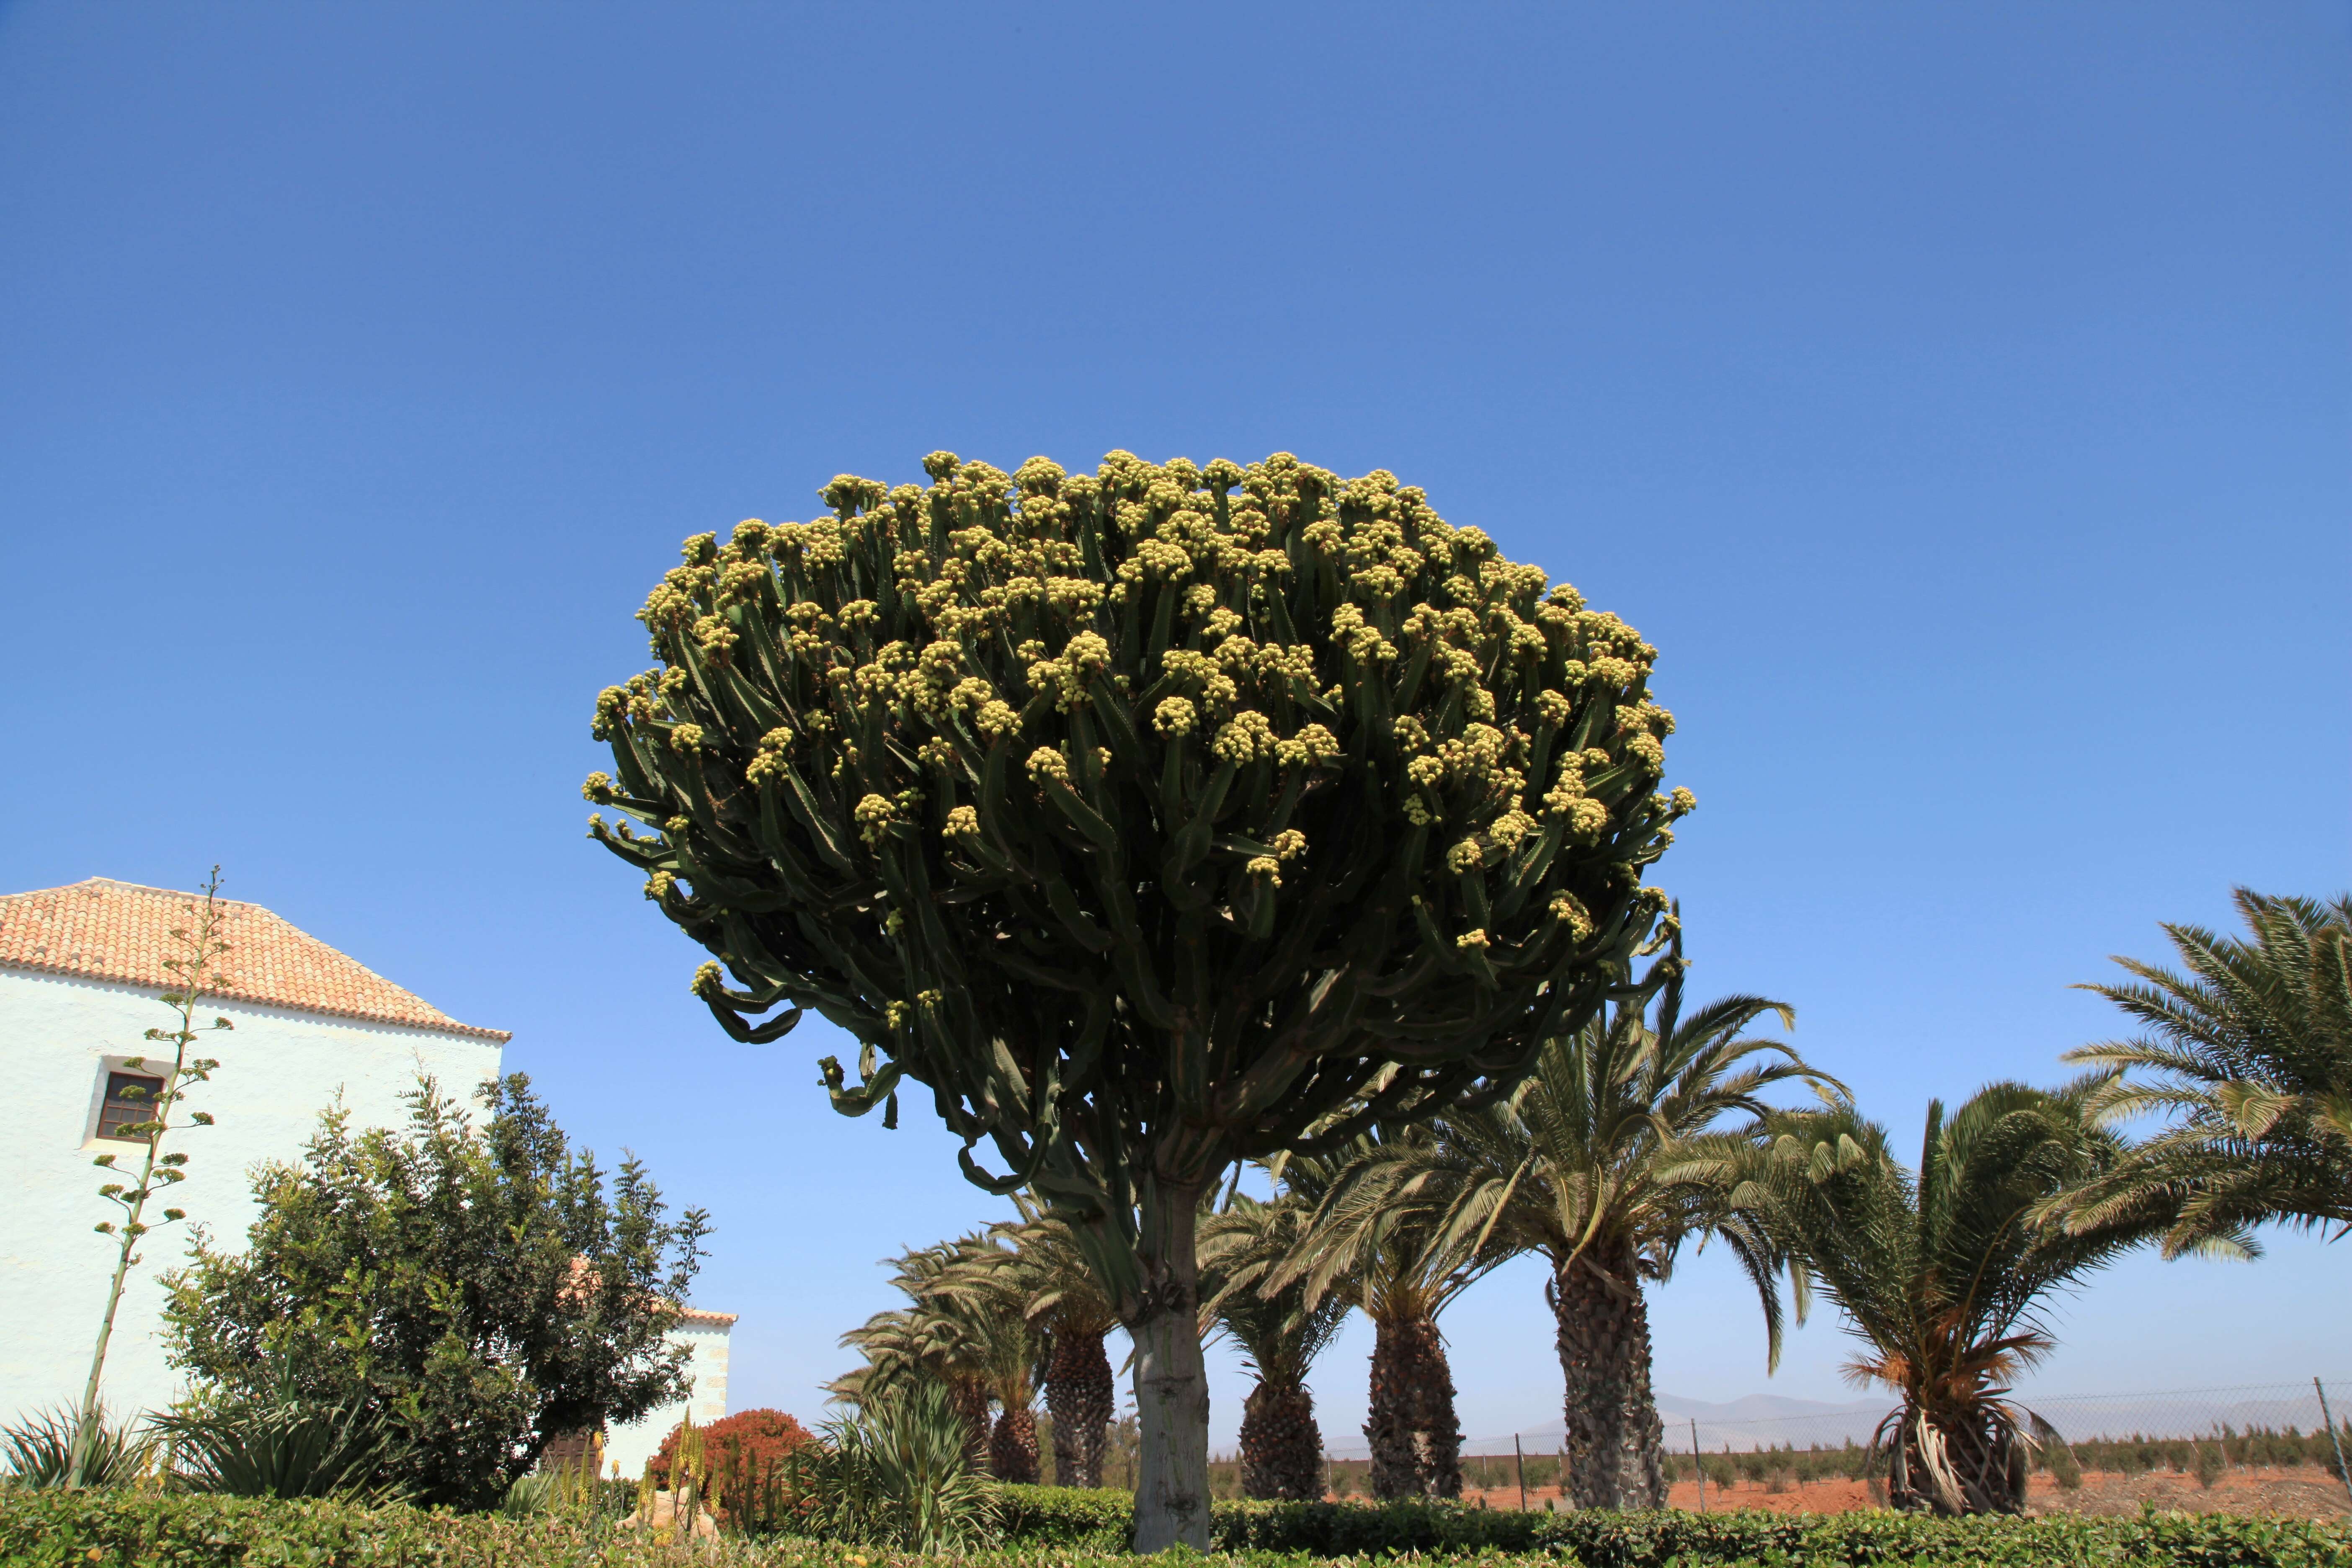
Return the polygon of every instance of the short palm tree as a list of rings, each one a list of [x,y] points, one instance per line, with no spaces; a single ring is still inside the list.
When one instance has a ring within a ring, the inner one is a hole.
[[[1118,1323],[1116,1311],[1066,1222],[1050,1216],[1026,1196],[1016,1196],[1023,1218],[994,1228],[1012,1249],[1011,1272],[1025,1301],[1026,1316],[1044,1329],[1048,1344],[1044,1378],[1045,1404],[1051,1415],[1055,1484],[1089,1489],[1103,1486],[1102,1466],[1108,1428],[1115,1408],[1115,1386],[1105,1342]]]
[[[1040,1475],[1034,1405],[1045,1348],[1044,1329],[1030,1317],[1031,1289],[1020,1256],[994,1233],[963,1237],[945,1250],[946,1266],[919,1279],[918,1306],[952,1325],[965,1348],[966,1360],[999,1408],[988,1448],[988,1468],[996,1479],[1033,1485]]]
[[[857,1403],[925,1377],[939,1380],[966,1426],[968,1451],[976,1467],[983,1460],[1001,1480],[1034,1480],[1037,1475],[1033,1386],[1041,1338],[1016,1302],[990,1278],[1005,1250],[986,1236],[968,1237],[901,1254],[891,1282],[908,1297],[910,1306],[877,1314],[842,1337],[843,1345],[861,1351],[868,1363],[831,1385],[837,1394]],[[989,1416],[992,1400],[1002,1407],[992,1434]]]
[[[2139,1037],[2082,1047],[2067,1058],[2124,1073],[2099,1094],[2093,1110],[2111,1121],[2156,1111],[2175,1119],[2110,1173],[2053,1205],[2061,1224],[2079,1231],[2161,1214],[2165,1255],[2200,1250],[2249,1255],[2257,1249],[2251,1232],[2263,1223],[2352,1230],[2352,897],[2328,901],[2264,896],[2239,888],[2234,898],[2249,932],[2231,939],[2189,925],[2165,925],[2186,973],[2118,957],[2136,982],[2085,986],[2114,1002],[2144,1028]]]
[[[1375,1328],[1365,1435],[1370,1447],[1370,1490],[1381,1500],[1411,1496],[1459,1497],[1461,1487],[1455,1393],[1437,1320],[1447,1306],[1492,1266],[1491,1260],[1462,1259],[1436,1247],[1436,1233],[1423,1214],[1350,1211],[1335,1217],[1329,1206],[1339,1186],[1360,1168],[1423,1148],[1433,1141],[1428,1128],[1375,1129],[1328,1155],[1279,1157],[1269,1164],[1286,1195],[1314,1215],[1307,1234],[1258,1288],[1265,1294],[1299,1289],[1301,1301],[1315,1307],[1335,1295],[1364,1310]]]
[[[1758,1141],[1727,1159],[1701,1159],[1681,1173],[1717,1183],[1726,1203],[1749,1215],[1840,1309],[1864,1350],[1846,1368],[1854,1382],[1884,1384],[1902,1400],[1880,1429],[1891,1505],[1949,1514],[2021,1510],[2036,1418],[2004,1398],[2014,1377],[2054,1346],[2040,1315],[2049,1297],[2148,1237],[2147,1226],[2089,1226],[2074,1233],[2032,1221],[2035,1209],[2057,1193],[2110,1173],[2126,1153],[2122,1141],[2098,1124],[2091,1104],[2108,1079],[2095,1075],[2052,1092],[2008,1082],[1989,1085],[1948,1115],[1940,1100],[1930,1104],[1916,1173],[1893,1157],[1885,1130],[1846,1108],[1769,1115]]]
[[[991,1434],[991,1393],[960,1323],[921,1305],[882,1310],[841,1336],[839,1342],[865,1357],[864,1363],[824,1385],[836,1401],[862,1409],[878,1400],[895,1398],[913,1385],[936,1381],[963,1426],[966,1459],[976,1471],[984,1468]]]
[[[1202,1220],[1198,1240],[1203,1294],[1202,1324],[1233,1336],[1256,1381],[1245,1400],[1239,1436],[1242,1491],[1248,1497],[1310,1501],[1322,1496],[1321,1436],[1305,1380],[1315,1358],[1330,1342],[1352,1305],[1337,1291],[1310,1305],[1300,1281],[1265,1294],[1260,1288],[1302,1246],[1310,1212],[1297,1197],[1263,1203],[1236,1193],[1223,1210]]]
[[[1356,1231],[1402,1226],[1425,1234],[1440,1268],[1472,1274],[1526,1252],[1544,1255],[1564,1377],[1569,1498],[1576,1507],[1641,1508],[1664,1505],[1662,1429],[1654,1402],[1644,1281],[1664,1279],[1687,1237],[1711,1235],[1726,1241],[1757,1286],[1764,1307],[1769,1358],[1776,1362],[1781,1324],[1774,1249],[1747,1217],[1724,1208],[1703,1182],[1676,1177],[1675,1169],[1698,1153],[1735,1154],[1738,1139],[1711,1130],[1729,1113],[1764,1114],[1763,1090],[1792,1079],[1843,1092],[1780,1042],[1743,1033],[1764,1014],[1792,1020],[1788,1005],[1756,996],[1732,995],[1681,1016],[1684,965],[1678,949],[1657,963],[1632,996],[1578,1033],[1547,1042],[1529,1078],[1505,1101],[1440,1116],[1423,1137],[1395,1140],[1358,1158],[1333,1186],[1318,1215],[1316,1246],[1329,1247]]]

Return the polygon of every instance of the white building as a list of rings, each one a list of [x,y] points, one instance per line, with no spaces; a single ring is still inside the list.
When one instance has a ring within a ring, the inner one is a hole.
[[[163,961],[179,955],[173,928],[190,928],[196,896],[96,879],[71,886],[0,897],[0,1075],[11,1110],[0,1145],[0,1421],[80,1397],[116,1250],[93,1226],[118,1213],[99,1196],[94,1155],[113,1151],[135,1172],[140,1144],[114,1129],[147,1118],[137,1091],[161,1082],[145,1031],[173,1022],[158,995],[175,983]],[[182,1111],[207,1110],[216,1124],[174,1133],[167,1146],[189,1154],[188,1177],[168,1197],[224,1245],[240,1241],[257,1215],[247,1173],[259,1162],[298,1160],[321,1113],[340,1095],[355,1128],[399,1125],[420,1072],[460,1095],[499,1070],[507,1033],[463,1025],[263,908],[226,903],[223,991],[205,1003],[201,1021],[226,1016],[235,1031],[202,1037],[199,1052],[222,1061],[212,1081],[194,1086]],[[156,1232],[126,1289],[107,1359],[103,1397],[117,1414],[163,1407],[179,1395],[183,1381],[165,1365],[157,1332],[163,1293],[158,1277],[182,1260],[187,1232],[178,1225]],[[697,1423],[724,1415],[729,1315],[692,1312],[677,1332],[695,1352]],[[651,1452],[678,1416],[673,1409],[614,1434],[614,1454]]]
[[[726,1395],[730,1333],[735,1315],[688,1309],[670,1334],[673,1341],[686,1344],[692,1353],[693,1391],[686,1402],[658,1409],[635,1422],[614,1427],[606,1434],[605,1458],[625,1478],[635,1479],[689,1408],[697,1426],[709,1426],[728,1414]]]

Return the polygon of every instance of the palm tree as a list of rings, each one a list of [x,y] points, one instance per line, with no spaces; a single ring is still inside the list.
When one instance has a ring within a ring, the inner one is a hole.
[[[2086,986],[2121,1007],[2147,1031],[2135,1039],[2084,1047],[2067,1057],[2125,1074],[2100,1092],[2092,1110],[2107,1121],[2158,1111],[2178,1118],[2109,1173],[2053,1203],[2053,1211],[2068,1229],[2085,1230],[2161,1215],[2165,1256],[2197,1250],[2249,1256],[2259,1250],[2250,1232],[2265,1222],[2352,1231],[2352,897],[2331,901],[2264,896],[2242,888],[2233,896],[2251,934],[2229,939],[2191,925],[2164,925],[2187,973],[2117,957],[2137,982]]]
[[[970,1344],[957,1321],[920,1306],[880,1311],[840,1337],[840,1345],[860,1352],[866,1363],[824,1385],[835,1399],[861,1409],[926,1382],[937,1382],[963,1426],[966,1460],[975,1469],[984,1468],[991,1434],[991,1394]]]
[[[1352,1210],[1335,1215],[1331,1202],[1353,1172],[1430,1143],[1426,1127],[1376,1128],[1328,1155],[1276,1157],[1268,1166],[1287,1195],[1313,1215],[1307,1234],[1259,1287],[1261,1294],[1299,1289],[1303,1303],[1315,1307],[1335,1294],[1364,1310],[1375,1326],[1366,1436],[1371,1453],[1370,1489],[1381,1500],[1410,1496],[1459,1497],[1461,1487],[1455,1393],[1436,1319],[1459,1294],[1494,1265],[1491,1259],[1461,1259],[1437,1247],[1433,1229],[1421,1214]]]
[[[1013,1248],[1010,1268],[1025,1300],[1025,1316],[1045,1329],[1048,1353],[1044,1376],[1045,1402],[1051,1415],[1055,1481],[1062,1486],[1100,1488],[1107,1435],[1115,1406],[1114,1381],[1105,1342],[1118,1319],[1066,1223],[1050,1216],[1026,1196],[1015,1195],[1024,1218],[993,1229]]]
[[[917,1277],[918,1304],[953,1327],[964,1348],[964,1362],[999,1407],[988,1448],[988,1467],[998,1480],[1032,1485],[1038,1479],[1039,1468],[1034,1405],[1038,1372],[1045,1355],[1044,1332],[1029,1317],[1030,1294],[1018,1255],[992,1234],[965,1237],[943,1250],[945,1266]]]
[[[878,1314],[844,1335],[840,1342],[865,1354],[868,1364],[833,1384],[835,1394],[859,1403],[919,1375],[940,1381],[966,1426],[968,1453],[977,1466],[984,1454],[987,1466],[1001,1480],[1034,1481],[1037,1472],[1034,1403],[1034,1373],[1043,1344],[1017,1299],[995,1277],[1005,1250],[986,1236],[968,1237],[901,1254],[891,1282],[909,1299],[909,1307]],[[988,1417],[992,1400],[1002,1407],[992,1433]]]
[[[1776,1364],[1781,1327],[1774,1249],[1748,1218],[1723,1207],[1704,1184],[1674,1173],[1696,1154],[1731,1155],[1737,1137],[1710,1131],[1727,1113],[1763,1114],[1762,1090],[1793,1079],[1842,1094],[1842,1085],[1808,1066],[1782,1043],[1742,1033],[1766,1013],[1793,1022],[1787,1005],[1751,995],[1727,996],[1682,1018],[1684,963],[1677,943],[1624,1002],[1579,1032],[1546,1043],[1528,1079],[1503,1102],[1439,1116],[1424,1136],[1393,1140],[1359,1158],[1334,1186],[1318,1218],[1318,1247],[1363,1229],[1399,1226],[1428,1234],[1433,1258],[1444,1269],[1478,1272],[1525,1252],[1545,1256],[1564,1384],[1569,1495],[1578,1508],[1660,1507],[1665,1502],[1661,1423],[1654,1406],[1644,1282],[1667,1279],[1683,1243],[1694,1235],[1722,1238],[1757,1286],[1764,1310],[1769,1361]]]
[[[1948,1514],[2021,1510],[2033,1433],[2047,1426],[2003,1397],[2014,1377],[2054,1346],[2040,1317],[2045,1299],[2149,1236],[2147,1225],[2065,1229],[2032,1223],[2034,1209],[2058,1192],[2110,1173],[2126,1153],[2122,1142],[2099,1125],[2091,1105],[2109,1079],[2097,1074],[2051,1092],[2007,1082],[1988,1085],[1950,1114],[1931,1102],[1916,1174],[1893,1158],[1885,1130],[1847,1108],[1768,1115],[1759,1140],[1727,1158],[1696,1159],[1684,1173],[1717,1184],[1725,1202],[1751,1215],[1839,1307],[1864,1351],[1847,1365],[1850,1378],[1892,1388],[1903,1401],[1880,1427],[1892,1506]]]
[[[1297,1250],[1305,1238],[1309,1210],[1295,1197],[1263,1203],[1236,1193],[1223,1210],[1203,1220],[1199,1236],[1204,1332],[1213,1325],[1234,1337],[1256,1381],[1245,1400],[1239,1439],[1242,1489],[1248,1497],[1307,1500],[1322,1496],[1322,1440],[1305,1379],[1313,1361],[1337,1332],[1351,1304],[1336,1292],[1309,1306],[1301,1282],[1264,1294],[1260,1288]]]

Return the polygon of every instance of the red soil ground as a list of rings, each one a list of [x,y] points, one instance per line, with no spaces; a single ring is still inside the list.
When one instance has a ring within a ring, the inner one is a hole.
[[[2045,1476],[2033,1476],[2029,1488],[2029,1512],[2040,1514],[2130,1515],[2138,1513],[2144,1503],[2158,1510],[2338,1519],[2352,1511],[2352,1495],[2323,1470],[2308,1468],[2237,1468],[2221,1475],[2209,1490],[2191,1476],[2158,1471],[2134,1477],[2085,1471],[2080,1489],[2066,1491]],[[1705,1502],[1709,1511],[1752,1509],[1779,1513],[1838,1513],[1874,1507],[1867,1486],[1861,1481],[1824,1480],[1772,1491],[1765,1484],[1741,1483],[1728,1489],[1709,1483]],[[1517,1488],[1500,1487],[1485,1490],[1465,1489],[1465,1501],[1482,1499],[1489,1508],[1516,1508],[1520,1504]],[[1670,1506],[1683,1510],[1698,1508],[1697,1486],[1685,1480],[1670,1488]],[[1529,1489],[1528,1505],[1538,1510],[1559,1501],[1556,1489]]]

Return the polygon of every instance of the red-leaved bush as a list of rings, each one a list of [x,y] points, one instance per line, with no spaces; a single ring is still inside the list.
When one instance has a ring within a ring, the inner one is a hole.
[[[714,1475],[770,1475],[794,1448],[810,1440],[812,1435],[790,1413],[764,1408],[739,1412],[700,1429],[704,1451]],[[682,1423],[667,1436],[652,1463],[657,1486],[668,1488],[671,1462],[684,1428]]]

